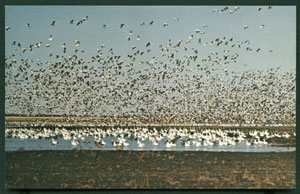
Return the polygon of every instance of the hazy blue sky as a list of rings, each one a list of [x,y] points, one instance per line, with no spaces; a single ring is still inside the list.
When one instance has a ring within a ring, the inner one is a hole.
[[[107,48],[113,48],[115,54],[119,54],[125,58],[133,45],[145,49],[146,43],[151,42],[152,56],[159,52],[158,45],[167,43],[170,38],[174,44],[181,40],[186,41],[190,35],[194,35],[192,42],[189,46],[199,50],[199,58],[205,58],[210,52],[225,50],[223,47],[197,45],[197,41],[200,37],[204,43],[219,38],[226,37],[227,40],[233,37],[236,44],[242,41],[250,40],[250,47],[254,50],[261,48],[260,52],[248,52],[244,49],[232,48],[230,52],[239,54],[239,59],[237,63],[230,65],[229,69],[239,70],[249,68],[283,67],[280,69],[290,69],[296,67],[296,6],[273,6],[271,10],[266,6],[240,6],[240,9],[233,13],[226,12],[222,14],[211,10],[215,9],[220,10],[227,6],[5,6],[5,25],[12,28],[6,32],[6,55],[10,55],[15,52],[10,44],[15,40],[21,43],[23,48],[28,47],[30,43],[36,43],[42,41],[42,48],[33,52],[27,52],[26,57],[34,59],[39,58],[46,61],[49,53],[61,53],[61,44],[66,43],[68,50],[66,54],[71,55],[75,48],[74,41],[79,40],[81,44],[79,48],[87,51],[78,55],[89,58],[97,54],[96,50],[102,44],[106,44]],[[76,27],[76,22],[80,20],[87,15],[89,20]],[[127,37],[130,30],[133,30],[132,40],[128,42]],[[195,33],[196,28],[206,33],[201,35]],[[56,22],[54,27],[49,25],[54,19]],[[48,41],[49,35],[53,35],[53,41]],[[148,25],[149,21],[154,21],[153,27]],[[71,18],[75,20],[73,25],[69,24]],[[105,30],[100,27],[104,24],[108,25]],[[52,46],[48,48],[44,47],[48,42]],[[25,27],[26,23],[30,23],[31,28]],[[139,41],[135,40],[136,35],[141,37]],[[242,29],[246,25],[250,26],[247,30]],[[235,6],[229,6],[229,10],[233,10]],[[174,21],[173,17],[179,17],[178,21]],[[163,27],[163,23],[168,23],[168,27]],[[265,25],[264,29],[260,29],[259,25]],[[121,23],[126,25],[120,30]],[[141,22],[145,22],[145,26],[140,26]],[[209,27],[203,28],[204,23]],[[241,66],[247,63],[247,67]],[[258,12],[259,7],[263,9]]]

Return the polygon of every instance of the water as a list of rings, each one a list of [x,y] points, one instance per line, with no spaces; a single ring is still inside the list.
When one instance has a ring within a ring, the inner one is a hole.
[[[248,145],[244,142],[237,143],[236,145],[228,145],[224,146],[216,145],[206,146],[202,145],[198,147],[191,143],[190,147],[184,147],[181,143],[179,138],[176,142],[176,147],[168,148],[166,147],[165,142],[168,139],[164,137],[157,146],[153,146],[152,142],[148,139],[144,140],[145,147],[142,148],[138,147],[137,141],[126,138],[126,142],[130,144],[126,148],[125,146],[119,147],[114,147],[111,140],[117,140],[117,138],[110,136],[105,137],[104,140],[107,144],[99,147],[94,143],[94,138],[92,137],[85,136],[85,140],[90,143],[86,144],[81,140],[79,140],[79,145],[75,146],[71,144],[71,140],[65,140],[62,138],[57,138],[58,144],[52,146],[51,138],[47,139],[31,139],[9,138],[5,138],[5,151],[12,151],[17,150],[21,147],[24,147],[25,150],[72,150],[76,149],[91,150],[132,150],[141,151],[145,150],[160,151],[164,150],[171,151],[201,151],[224,152],[292,152],[297,149],[294,147],[284,147],[268,145]]]

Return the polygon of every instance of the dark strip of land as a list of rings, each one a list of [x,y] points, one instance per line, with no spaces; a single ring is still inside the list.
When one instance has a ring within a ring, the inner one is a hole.
[[[58,124],[61,125],[66,126],[87,125],[85,126],[92,125],[117,126],[133,127],[136,126],[191,126],[216,127],[220,127],[249,128],[256,128],[258,127],[263,129],[274,128],[278,129],[282,128],[287,129],[287,128],[291,129],[295,129],[295,123],[287,123],[283,122],[281,125],[277,124],[259,124],[251,125],[243,123],[238,124],[236,123],[228,123],[226,122],[221,124],[219,123],[208,123],[197,121],[199,122],[177,122],[173,121],[167,122],[148,122],[150,121],[144,122],[139,116],[125,117],[119,117],[115,118],[111,116],[70,116],[46,115],[42,116],[6,115],[5,118],[5,126],[11,126],[19,125],[23,126],[35,124],[35,127],[38,122],[42,122],[42,127],[46,124],[50,126],[54,126]]]
[[[70,150],[68,151],[18,151],[6,152],[6,188],[9,189],[263,189],[294,189],[296,186],[296,153],[239,153],[217,152],[197,152],[165,151],[102,151],[80,150]]]

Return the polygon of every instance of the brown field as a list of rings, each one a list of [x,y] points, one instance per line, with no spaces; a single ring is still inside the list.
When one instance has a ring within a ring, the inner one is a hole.
[[[9,189],[294,189],[296,186],[296,153],[231,153],[221,152],[217,153],[211,152],[149,151],[94,151],[73,150],[69,151],[18,151],[6,152],[6,188]]]

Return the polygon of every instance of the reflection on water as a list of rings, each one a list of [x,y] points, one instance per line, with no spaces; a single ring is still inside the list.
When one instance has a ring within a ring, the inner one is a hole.
[[[94,138],[86,136],[85,141],[79,140],[79,144],[75,146],[71,144],[71,140],[65,140],[62,138],[58,138],[56,139],[58,143],[56,145],[52,145],[51,138],[47,139],[31,139],[9,138],[5,138],[5,150],[8,151],[18,150],[20,147],[24,147],[25,150],[71,150],[75,149],[92,150],[146,150],[159,151],[163,150],[176,151],[200,151],[231,152],[291,152],[297,149],[294,147],[283,147],[267,145],[247,145],[246,142],[241,142],[234,145],[228,145],[224,146],[216,145],[204,145],[202,144],[197,146],[193,143],[188,147],[184,146],[179,139],[175,142],[176,146],[167,149],[165,142],[167,141],[167,138],[164,138],[154,147],[151,141],[147,139],[142,142],[146,145],[143,147],[139,147],[136,140],[128,139],[127,137],[126,141],[130,144],[127,146],[114,146],[112,142],[117,140],[117,138],[109,136],[105,137],[106,144],[101,146],[97,146],[94,141]]]

